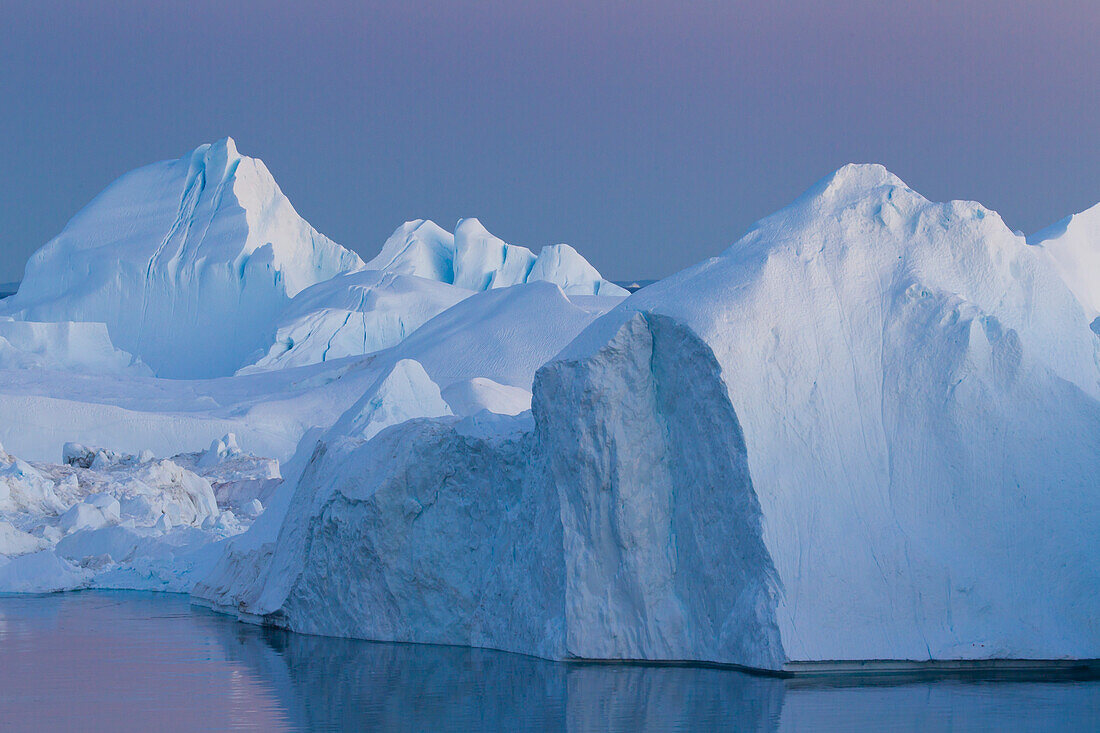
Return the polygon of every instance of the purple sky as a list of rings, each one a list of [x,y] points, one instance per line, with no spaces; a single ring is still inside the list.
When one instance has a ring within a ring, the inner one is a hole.
[[[449,227],[461,216],[479,216],[491,231],[516,244],[573,243],[609,278],[661,277],[727,247],[755,220],[786,204],[812,182],[848,161],[879,161],[931,199],[974,198],[1001,212],[1010,226],[1030,231],[1100,201],[1100,6],[1096,0],[915,0],[621,1],[284,2],[11,2],[0,4],[0,281],[19,279],[25,259],[110,181],[133,167],[182,154],[200,143],[232,134],[243,153],[263,158],[299,212],[327,235],[369,257],[398,223],[423,216]]]

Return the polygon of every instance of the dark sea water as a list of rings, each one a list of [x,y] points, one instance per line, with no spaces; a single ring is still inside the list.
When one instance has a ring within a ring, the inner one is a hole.
[[[754,730],[1100,730],[1100,682],[984,682],[940,681],[868,686],[809,684],[705,668],[562,664],[492,651],[319,638],[254,627],[191,605],[186,597],[132,592],[87,592],[33,597],[0,597],[0,729],[9,730],[372,730],[559,730],[582,731]]]

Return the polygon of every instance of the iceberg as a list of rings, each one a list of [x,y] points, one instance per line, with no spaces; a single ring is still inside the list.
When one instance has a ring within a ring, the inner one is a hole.
[[[1100,324],[1100,206],[1025,239],[979,203],[928,201],[879,165],[847,165],[753,228],[722,254],[626,296],[566,244],[532,250],[506,243],[473,219],[459,220],[453,234],[426,220],[407,222],[366,265],[301,220],[260,161],[241,156],[229,139],[126,175],[102,193],[31,259],[18,293],[0,303],[0,437],[15,455],[0,449],[0,592],[42,592],[89,587],[175,590],[248,620],[316,634],[497,648],[552,659],[704,661],[789,673],[849,665],[1100,659],[1100,564]]]
[[[30,257],[18,293],[0,303],[0,313],[28,321],[85,321],[106,323],[113,344],[137,356],[159,376],[177,379],[231,375],[251,353],[264,347],[278,315],[293,296],[313,284],[362,267],[360,258],[317,232],[299,216],[260,160],[240,155],[232,138],[203,145],[178,160],[158,163],[132,171],[109,186],[71,220],[61,233]]]
[[[131,368],[172,379],[204,379],[293,367],[370,353],[392,347],[426,321],[476,291],[544,281],[558,285],[569,296],[623,297],[626,291],[605,280],[577,251],[565,244],[544,247],[537,257],[528,249],[505,243],[488,233],[476,219],[461,220],[452,234],[423,219],[399,227],[369,264],[319,233],[298,215],[261,161],[240,154],[231,138],[199,146],[181,159],[152,164],[126,174],[102,192],[31,258],[17,292],[0,303],[0,368],[101,372]],[[8,334],[15,331],[25,342],[33,329],[36,343],[30,348],[14,343]],[[12,326],[13,321],[41,326]]]
[[[1047,254],[1008,229],[997,214],[971,202],[930,203],[879,165],[842,167],[785,209],[757,224],[725,253],[638,292],[595,321],[536,372],[530,413],[417,418],[388,427],[367,441],[321,436],[292,490],[279,526],[267,525],[263,551],[226,557],[195,590],[196,598],[249,619],[316,634],[488,647],[552,658],[709,661],[777,671],[836,669],[870,660],[898,662],[1098,659],[1100,508],[1100,339],[1089,327],[1091,315]],[[424,351],[421,362],[446,396],[448,381]]]

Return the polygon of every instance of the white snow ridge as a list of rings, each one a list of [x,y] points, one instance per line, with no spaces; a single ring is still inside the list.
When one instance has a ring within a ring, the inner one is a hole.
[[[930,203],[879,165],[847,165],[753,228],[724,253],[627,296],[565,244],[533,251],[500,241],[474,219],[460,220],[453,234],[424,219],[403,224],[366,265],[300,220],[259,161],[240,156],[229,139],[122,177],[32,258],[18,295],[0,303],[0,436],[16,456],[0,449],[0,592],[39,592],[88,587],[172,590],[247,620],[316,634],[497,648],[554,659],[701,661],[788,672],[868,660],[900,663],[1100,659],[1100,270],[1099,206],[1025,240],[979,203]]]

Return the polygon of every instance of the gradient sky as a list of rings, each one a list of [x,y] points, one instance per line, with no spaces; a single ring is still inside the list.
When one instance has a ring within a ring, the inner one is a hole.
[[[450,228],[458,217],[476,216],[506,241],[534,247],[565,240],[613,279],[661,277],[722,250],[750,225],[847,161],[881,162],[930,199],[973,198],[999,211],[1010,226],[1030,232],[1100,200],[1100,3],[1095,0],[940,0],[580,1],[215,2],[3,0],[0,14],[0,282],[20,278],[25,260],[101,189],[129,168],[180,155],[201,143],[231,134],[243,153],[263,158],[298,211],[321,231],[369,258],[393,229],[408,218],[430,218]]]

